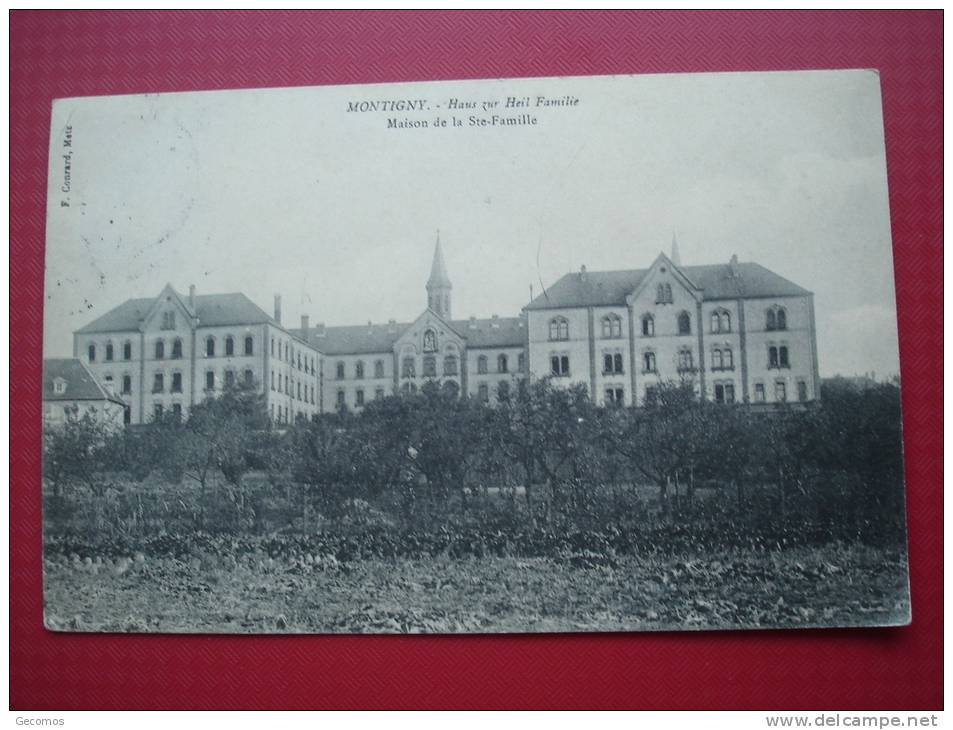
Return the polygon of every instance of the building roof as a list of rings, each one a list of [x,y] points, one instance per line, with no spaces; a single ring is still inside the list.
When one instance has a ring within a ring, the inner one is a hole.
[[[809,291],[756,263],[755,262],[677,267],[681,272],[703,291],[703,299],[710,300],[809,295]],[[625,305],[627,296],[640,284],[650,269],[640,269],[566,274],[525,307],[532,310],[569,307]]]
[[[195,307],[200,326],[252,325],[268,323],[280,327],[282,326],[242,293],[227,293],[223,294],[196,295],[195,300]],[[130,299],[102,315],[92,322],[77,330],[81,334],[137,331],[140,323],[154,305],[156,297],[149,298]],[[187,303],[189,298],[183,296],[183,301]]]
[[[121,404],[123,403],[119,398],[111,394],[99,382],[83,362],[75,358],[51,358],[44,359],[43,370],[43,400],[50,401],[106,400]],[[64,381],[66,386],[64,393],[56,393],[54,383],[60,379]]]
[[[308,342],[322,353],[328,355],[353,355],[391,352],[397,340],[412,323],[405,322],[383,324],[372,324],[351,326],[315,327],[310,328]],[[507,347],[524,345],[525,327],[520,317],[508,318],[495,318],[455,320],[447,322],[455,332],[465,339],[468,348]],[[302,338],[302,330],[289,330],[295,336]]]

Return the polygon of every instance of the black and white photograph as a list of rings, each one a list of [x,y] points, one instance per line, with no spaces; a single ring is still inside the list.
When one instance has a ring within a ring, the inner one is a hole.
[[[504,79],[176,93],[59,99],[53,105],[50,137],[43,337],[43,566],[45,626],[61,632],[320,634],[600,632],[894,626],[910,623],[897,323],[880,84],[875,70]]]

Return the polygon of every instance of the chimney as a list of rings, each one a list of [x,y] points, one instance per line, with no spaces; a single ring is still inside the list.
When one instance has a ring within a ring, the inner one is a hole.
[[[281,294],[274,294],[274,318],[278,324],[281,324]]]
[[[319,322],[315,324],[314,333],[315,337],[325,337],[325,323]]]
[[[738,258],[736,254],[733,254],[730,260],[729,265],[729,272],[731,277],[735,277],[738,276]]]
[[[497,314],[493,314],[491,320],[491,327],[494,328],[499,328],[500,325],[498,319],[499,321],[499,315]]]
[[[303,314],[301,317],[301,324],[302,336],[305,341],[309,340],[310,329],[309,322],[309,315]]]
[[[582,281],[586,281],[587,277],[587,270],[585,265],[582,265],[580,269],[580,278]]]
[[[471,315],[469,319],[469,328],[471,329],[475,329],[477,328],[475,316]]]
[[[189,305],[194,314],[195,310],[196,286],[191,284],[189,288]]]
[[[388,323],[387,333],[396,333],[396,319],[389,319],[387,325]]]

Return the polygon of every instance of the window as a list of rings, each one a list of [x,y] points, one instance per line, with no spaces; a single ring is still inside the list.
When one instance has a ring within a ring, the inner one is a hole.
[[[124,375],[122,378],[122,394],[131,394],[132,388],[132,379],[130,375]]]
[[[178,372],[172,373],[171,393],[182,393],[182,374]]]
[[[374,378],[381,378],[385,377],[384,364],[384,360],[376,360],[374,367]]]
[[[175,315],[174,311],[168,311],[162,313],[161,329],[166,330],[171,330],[175,329]]]
[[[172,348],[172,355],[171,355],[173,359],[182,359],[182,343],[181,339],[177,338],[173,341]]]
[[[205,388],[210,391],[215,389],[215,375],[213,371],[209,370],[210,371],[206,371],[205,378]]]
[[[602,319],[602,334],[603,338],[617,338],[621,337],[621,320],[619,316],[615,314],[610,314]]]
[[[111,393],[113,392],[114,382],[113,376],[110,374],[104,375],[104,385],[107,392]]]
[[[766,310],[766,330],[787,330],[786,312],[785,308],[776,305]]]
[[[336,378],[339,380],[345,379],[345,364],[342,360],[336,363]]]
[[[437,348],[437,341],[436,334],[433,329],[429,329],[424,332],[423,343],[423,350],[427,353],[436,352]]]
[[[111,342],[106,344],[105,349],[105,361],[111,361],[115,358],[113,357],[114,353],[113,345]]]
[[[525,353],[518,353],[518,371],[522,373],[526,371],[525,358]]]
[[[234,338],[230,335],[225,337],[225,356],[229,357],[234,355]]]
[[[618,386],[612,386],[606,388],[604,392],[605,398],[605,403],[608,405],[624,405],[624,389]]]
[[[778,348],[779,358],[779,366],[782,368],[790,368],[790,364],[788,354],[788,348],[785,346],[781,346]]]
[[[644,403],[649,406],[657,404],[658,399],[658,390],[657,386],[646,386],[645,391]]]
[[[231,370],[227,370],[225,373],[225,387],[230,388],[234,387],[235,383],[235,373]]]
[[[569,376],[569,357],[566,355],[553,355],[551,358],[551,375],[559,377],[564,377]]]
[[[508,373],[508,357],[504,354],[499,354],[498,359],[497,372],[502,373]]]
[[[156,360],[160,360],[164,358],[165,354],[165,350],[164,341],[160,339],[155,342],[154,349],[154,356]]]
[[[654,321],[654,317],[648,313],[642,316],[642,335],[648,337],[654,336],[655,332]]]
[[[728,404],[734,403],[734,384],[715,384],[715,403]]]
[[[336,400],[337,406],[340,410],[346,406],[346,397],[345,392],[342,388],[337,391]]]
[[[623,374],[623,358],[621,353],[604,353],[604,359],[603,374]]]
[[[298,400],[302,400],[302,394],[301,383],[299,380],[296,384],[296,392],[297,390],[296,396]]]
[[[480,355],[477,360],[477,370],[478,374],[486,374],[488,371],[488,360],[486,356]]]
[[[784,402],[787,400],[786,389],[786,385],[784,381],[776,381],[775,386],[775,400],[778,402]]]
[[[648,373],[657,373],[656,362],[656,356],[654,352],[645,352],[643,355],[643,372]]]
[[[733,354],[731,348],[727,348],[722,351],[723,357],[723,365],[724,369],[729,370],[733,370]]]
[[[250,387],[254,386],[254,372],[250,369],[245,369],[244,374],[244,382],[245,386]]]
[[[428,355],[423,358],[423,375],[426,377],[433,377],[437,376],[436,359],[433,355]]]
[[[302,360],[300,351],[298,351],[296,356],[297,362],[297,367],[300,371],[302,368]]]
[[[375,399],[378,400],[382,400],[385,396],[385,392],[383,388],[379,387],[375,389]]]
[[[365,370],[363,361],[358,361],[355,365],[355,379],[363,379]]]
[[[478,400],[486,404],[489,400],[489,389],[487,383],[481,383],[478,387]]]
[[[415,377],[415,359],[412,357],[404,357],[402,363],[402,377]]]
[[[691,334],[691,323],[690,316],[687,312],[683,311],[677,316],[677,331],[679,335],[687,335]]]
[[[569,340],[569,326],[568,321],[563,317],[554,317],[549,324],[549,340]]]
[[[270,376],[270,386],[272,391],[276,390],[275,389],[275,371],[271,371]]]
[[[152,390],[153,393],[160,393],[164,391],[164,377],[163,373],[154,373],[154,382]]]
[[[54,379],[54,392],[58,394],[65,394],[67,387],[67,383],[65,379],[59,377]]]
[[[291,394],[291,377],[286,375],[284,379],[284,392],[287,396]]]
[[[769,346],[768,351],[768,368],[779,368],[778,350],[777,346]]]
[[[728,311],[721,309],[712,312],[710,317],[711,323],[711,333],[726,333],[731,332],[731,316]]]
[[[662,283],[657,286],[657,293],[656,304],[669,304],[673,302],[672,289],[670,283]]]
[[[95,362],[96,358],[96,348],[95,344],[90,344],[88,347],[88,362]]]
[[[755,402],[761,403],[765,403],[765,387],[763,383],[756,383],[754,387],[755,397]]]
[[[246,336],[244,339],[244,355],[249,356],[254,355],[254,341],[252,336]]]
[[[275,341],[274,337],[271,337],[270,344],[270,354],[273,358],[275,355]]]
[[[723,365],[722,350],[718,349],[714,349],[712,352],[712,359],[711,370],[723,370]]]
[[[797,395],[799,401],[803,402],[808,400],[807,385],[805,381],[797,381]]]
[[[215,339],[210,336],[206,339],[206,357],[214,357],[216,348],[215,347]]]
[[[173,403],[172,406],[172,411],[173,417],[176,421],[180,421],[182,417],[182,405],[179,403]]]
[[[128,341],[123,344],[123,359],[127,361],[132,359],[132,343]]]
[[[160,403],[154,404],[153,416],[155,421],[161,420],[163,416],[163,410],[164,412],[163,405]]]
[[[444,376],[454,376],[458,374],[458,364],[457,357],[453,355],[449,355],[444,358]]]
[[[693,355],[692,351],[686,348],[684,348],[678,351],[678,372],[690,372],[694,370],[693,361]]]
[[[364,404],[364,389],[357,389],[355,396],[355,402],[358,407],[362,407]]]

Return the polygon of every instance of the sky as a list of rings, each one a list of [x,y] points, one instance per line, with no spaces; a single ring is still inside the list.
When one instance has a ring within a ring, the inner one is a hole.
[[[875,372],[878,379],[898,373],[896,315],[879,77],[874,71],[662,75],[471,81],[186,93],[57,100],[53,112],[49,177],[44,345],[46,357],[72,353],[72,332],[130,297],[155,297],[167,281],[184,294],[193,283],[199,293],[243,292],[270,314],[275,293],[283,297],[283,323],[296,327],[302,314],[329,325],[412,320],[426,307],[425,285],[438,232],[453,288],[453,317],[515,316],[529,299],[568,271],[645,268],[677,238],[683,265],[753,260],[814,292],[821,376]],[[348,111],[349,105],[413,100],[414,110]],[[388,119],[428,125],[388,128]],[[493,126],[493,116],[524,123]],[[505,108],[507,97],[530,105]]]

